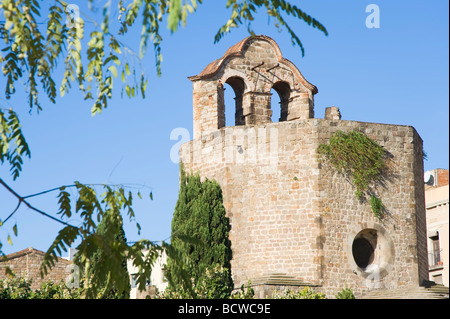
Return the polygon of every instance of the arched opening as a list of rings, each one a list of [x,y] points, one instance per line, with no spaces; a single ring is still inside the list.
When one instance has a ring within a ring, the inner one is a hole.
[[[358,238],[353,242],[352,251],[353,249],[353,254],[355,261],[358,266],[359,267],[363,269],[365,268],[373,262],[374,256],[374,249],[371,244],[367,239],[363,238]]]
[[[279,122],[281,118],[281,102],[279,94],[272,88],[270,92],[271,94],[270,100],[271,116],[271,121],[272,123],[277,122]]]
[[[271,99],[271,103],[272,117],[271,115],[272,122],[285,121],[287,120],[289,102],[291,90],[289,84],[285,82],[280,81],[275,83],[272,87],[271,92],[272,94]],[[274,90],[276,93],[278,94],[274,94]]]
[[[357,266],[363,270],[373,263],[375,259],[375,253],[377,246],[378,238],[376,230],[372,229],[366,229],[362,231],[354,238],[352,246],[352,252],[354,260]]]
[[[243,101],[243,96],[245,89],[245,84],[242,78],[236,77],[231,77],[226,80],[224,88],[225,90],[224,94],[225,106],[225,126],[232,126],[245,125],[245,120],[243,114],[243,107],[242,103]],[[234,105],[234,107],[231,106]]]
[[[348,246],[347,254],[351,268],[353,273],[363,277],[377,285],[381,284],[380,280],[386,276],[390,271],[395,257],[394,245],[387,231],[381,226],[377,224],[371,224],[368,228],[351,231],[348,238]]]

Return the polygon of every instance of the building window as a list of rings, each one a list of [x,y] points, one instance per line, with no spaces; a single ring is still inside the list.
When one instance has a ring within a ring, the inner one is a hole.
[[[138,274],[131,274],[131,288],[137,288],[138,284],[137,280],[138,278]],[[146,280],[146,286],[150,286],[151,284],[151,280],[147,279],[149,280]]]
[[[429,263],[430,261],[430,267],[434,267],[442,264],[441,260],[440,249],[439,239],[439,235],[435,236],[430,238],[432,242],[432,250],[430,253],[430,258]]]
[[[137,288],[137,274],[131,274],[131,288]]]
[[[272,88],[271,92],[274,91],[277,93],[273,102],[271,100],[272,122],[276,122],[287,121],[288,114],[289,110],[289,105],[291,92],[291,88],[287,82],[280,81],[275,83]],[[278,102],[279,105],[276,105],[274,102]]]
[[[222,91],[223,96],[219,98],[218,112],[219,114],[219,128],[226,126],[233,126],[246,125],[245,120],[243,112],[243,97],[245,89],[245,84],[244,80],[238,77],[230,77],[225,81],[226,86],[233,90],[234,94],[228,94],[224,87]],[[234,101],[231,101],[233,97]]]

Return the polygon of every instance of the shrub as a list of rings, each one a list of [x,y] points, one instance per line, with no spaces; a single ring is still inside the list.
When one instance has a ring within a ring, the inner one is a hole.
[[[40,288],[33,291],[31,288],[32,281],[22,277],[14,277],[0,281],[0,299],[80,299],[81,293],[81,288],[67,288],[63,280],[59,283],[55,283],[51,281],[47,281],[42,283]]]
[[[243,283],[240,289],[241,290],[236,291],[231,294],[230,299],[253,299],[255,294],[253,289],[251,286],[251,282],[250,279],[245,287]]]
[[[313,289],[309,287],[305,287],[305,288],[299,291],[294,291],[289,289],[283,290],[274,290],[272,295],[272,299],[326,299],[326,295],[322,293],[316,293]]]
[[[341,291],[339,292],[335,295],[336,299],[355,299],[355,297],[351,288],[345,288]]]
[[[185,289],[183,285],[178,286],[175,288],[170,286],[163,292],[157,295],[157,299],[190,299],[194,298],[205,299],[226,299],[230,297],[229,278],[230,276],[229,269],[225,268],[218,264],[217,265],[206,268],[205,272],[199,279],[191,278],[192,284],[192,290]]]

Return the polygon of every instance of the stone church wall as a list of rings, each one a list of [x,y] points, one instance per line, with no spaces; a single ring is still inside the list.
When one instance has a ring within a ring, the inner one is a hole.
[[[415,186],[422,175],[412,169],[421,155],[421,139],[412,127],[347,121],[331,121],[319,119],[309,119],[256,126],[226,127],[183,145],[180,153],[180,157],[187,172],[196,173],[205,178],[218,180],[224,195],[224,204],[232,225],[230,236],[233,251],[232,270],[236,287],[271,273],[285,273],[312,285],[319,285],[328,293],[341,289],[346,285],[363,290],[374,287],[418,284],[427,277],[418,260],[426,260],[426,251],[420,250],[417,237],[425,227],[422,207],[423,195]],[[319,144],[324,142],[337,130],[349,131],[354,129],[361,130],[386,148],[391,155],[389,176],[377,191],[386,207],[389,215],[381,222],[374,216],[368,203],[356,200],[355,189],[345,178],[319,163],[316,151]],[[353,260],[352,245],[355,235],[367,229],[374,229],[379,237],[384,237],[376,248],[385,256],[379,260],[380,275],[371,275],[359,269]]]
[[[342,120],[338,107],[327,107],[324,119],[314,118],[314,96],[318,91],[291,62],[283,58],[277,44],[266,36],[257,36],[245,39],[229,49],[222,58],[211,62],[199,75],[188,78],[193,82],[193,95],[194,139],[180,147],[180,159],[186,171],[207,178],[216,180],[222,187],[225,208],[231,223],[230,239],[232,243],[232,273],[236,288],[250,280],[262,291],[269,291],[268,286],[304,287],[308,285],[331,296],[345,287],[351,287],[358,294],[371,289],[420,285],[427,277],[426,232],[424,198],[422,140],[413,127],[407,126]],[[374,216],[367,198],[362,201],[356,198],[355,189],[349,180],[318,160],[317,149],[319,144],[328,142],[332,134],[339,130],[346,132],[358,130],[382,145],[389,154],[389,169],[382,182],[373,189],[386,207],[387,216],[381,220]],[[229,84],[235,94],[235,126],[226,126],[224,113],[224,92],[224,84]],[[279,95],[281,112],[279,122],[271,123],[271,88]]]

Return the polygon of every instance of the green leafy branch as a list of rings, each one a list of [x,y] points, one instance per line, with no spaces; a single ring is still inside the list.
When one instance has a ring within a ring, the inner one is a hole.
[[[76,262],[83,267],[85,274],[89,274],[84,280],[84,296],[88,298],[96,298],[109,288],[104,282],[114,282],[116,287],[122,289],[126,283],[118,271],[124,257],[131,259],[140,268],[138,279],[141,289],[145,289],[145,278],[149,278],[150,267],[155,258],[155,254],[160,253],[167,244],[159,245],[147,240],[141,240],[130,246],[114,238],[122,224],[122,216],[128,216],[130,222],[135,221],[135,214],[132,207],[133,195],[131,191],[126,191],[122,185],[105,185],[101,184],[87,185],[76,182],[72,185],[68,185],[26,196],[22,196],[17,193],[0,178],[0,184],[18,199],[18,205],[0,225],[1,227],[17,212],[22,203],[33,211],[64,225],[47,251],[41,266],[41,275],[45,276],[55,264],[58,257],[78,240],[82,242],[75,248],[79,251]],[[58,217],[53,216],[35,207],[29,203],[28,199],[34,197],[58,190]],[[103,258],[101,263],[96,264],[95,271],[89,271],[92,259],[98,249],[105,251],[107,258]],[[64,221],[71,218],[76,213],[83,221],[78,225],[74,225]],[[101,186],[104,192],[99,196],[95,190],[95,186]],[[67,189],[76,189],[76,197],[75,199]],[[101,234],[97,231],[101,221],[103,225],[103,230]],[[18,236],[17,223],[13,227],[14,234]],[[141,228],[138,222],[135,222],[139,233]],[[12,243],[10,236],[8,234],[8,242]],[[138,197],[143,198],[138,190]],[[147,254],[140,250],[147,250]]]
[[[146,51],[148,42],[153,41],[157,74],[161,75],[161,48],[162,38],[159,26],[167,15],[167,26],[172,33],[181,25],[185,26],[188,15],[195,12],[202,0],[133,0],[126,8],[122,0],[118,2],[120,30],[116,36],[110,30],[110,0],[102,9],[102,22],[98,23],[82,12],[83,17],[93,23],[94,30],[90,30],[89,37],[85,39],[85,21],[79,17],[72,26],[67,21],[68,2],[57,0],[49,7],[45,32],[39,29],[39,20],[42,10],[38,0],[0,0],[0,38],[2,42],[0,57],[1,70],[5,79],[5,98],[10,99],[17,91],[17,82],[22,80],[27,94],[30,111],[34,109],[41,110],[39,90],[43,89],[50,101],[56,103],[58,88],[55,83],[54,75],[57,70],[57,61],[63,57],[63,76],[58,90],[62,97],[72,89],[72,83],[76,83],[86,99],[95,100],[90,113],[96,115],[107,107],[108,100],[112,97],[113,83],[121,70],[121,79],[129,98],[142,94],[143,98],[148,83],[143,71],[141,60]],[[0,225],[4,225],[18,210],[22,205],[65,226],[60,232],[48,251],[42,268],[43,272],[51,268],[57,255],[79,239],[80,262],[89,270],[93,254],[99,247],[111,253],[110,268],[104,263],[100,275],[91,278],[86,270],[85,288],[86,296],[97,296],[102,294],[98,277],[108,284],[119,279],[116,267],[124,254],[133,259],[140,270],[138,280],[142,289],[154,256],[153,251],[163,248],[176,259],[175,251],[168,244],[158,246],[149,241],[140,241],[129,247],[96,232],[99,222],[104,219],[111,234],[121,223],[122,212],[134,219],[131,194],[126,194],[123,187],[104,186],[106,192],[98,197],[92,185],[77,184],[58,188],[59,214],[62,218],[57,218],[31,205],[27,199],[32,196],[21,196],[0,179],[0,183],[18,199],[18,205]],[[252,34],[251,25],[257,8],[265,6],[268,14],[276,17],[281,25],[286,27],[293,40],[304,51],[300,40],[281,15],[281,11],[303,21],[327,34],[326,29],[314,19],[296,7],[283,0],[251,0],[238,1],[229,0],[226,6],[232,8],[231,18],[215,37],[216,42],[233,28],[248,21],[248,29]],[[23,134],[17,114],[13,111],[0,108],[0,161],[9,163],[14,180],[21,172],[24,157],[30,157],[30,151]],[[125,36],[141,13],[143,18],[139,56],[125,45],[118,36]],[[79,214],[84,221],[76,227],[63,220],[74,214]],[[70,187],[76,187],[79,196],[74,200],[66,190]],[[12,230],[17,237],[18,230],[15,224]],[[147,249],[148,253],[144,255],[141,249]],[[91,7],[94,1],[88,0]]]
[[[41,109],[38,89],[42,88],[51,102],[55,104],[58,90],[54,78],[58,59],[64,57],[64,73],[59,89],[61,97],[70,91],[72,82],[76,82],[86,99],[94,99],[91,114],[97,114],[107,107],[108,101],[111,97],[114,82],[121,70],[121,79],[128,98],[138,96],[140,92],[144,98],[148,82],[141,61],[146,52],[149,40],[153,43],[157,76],[161,76],[162,48],[161,24],[166,16],[168,29],[173,32],[186,25],[188,16],[196,11],[202,0],[132,0],[126,7],[123,0],[117,3],[119,29],[116,35],[110,31],[110,22],[111,1],[107,1],[102,10],[101,24],[82,11],[78,13],[94,25],[94,30],[90,32],[88,38],[84,40],[84,34],[87,29],[81,16],[76,18],[73,24],[67,21],[68,2],[57,0],[50,6],[45,31],[40,30],[37,20],[41,15],[42,10],[37,0],[0,0],[0,12],[4,16],[0,20],[0,38],[4,40],[0,62],[5,80],[5,95],[8,100],[16,93],[16,82],[23,77],[28,77],[24,83],[30,108]],[[218,31],[214,39],[216,44],[227,33],[245,23],[250,34],[254,34],[251,25],[259,8],[264,8],[269,16],[276,18],[278,24],[285,28],[291,37],[293,45],[298,45],[304,56],[304,48],[298,36],[282,15],[283,13],[302,21],[328,36],[328,31],[320,22],[297,7],[284,0],[228,0],[226,7],[231,9],[231,17]],[[139,54],[136,54],[120,40],[118,36],[125,36],[135,24],[139,16],[142,16]],[[95,9],[94,1],[90,0],[88,5]],[[85,46],[87,56],[82,55]]]
[[[380,181],[386,169],[386,158],[387,152],[383,147],[362,133],[355,131],[346,132],[338,131],[331,136],[328,144],[320,144],[317,150],[321,160],[326,160],[340,173],[351,178],[356,190],[355,194],[358,199],[362,199],[367,192],[371,197],[370,202],[373,212],[378,218],[382,218],[385,210],[384,206],[379,198],[378,198],[370,191],[369,186]]]
[[[18,178],[22,169],[23,157],[31,157],[30,150],[22,132],[21,125],[16,113],[11,109],[7,110],[6,113],[0,108],[0,162],[2,165],[5,161],[9,163],[11,172],[14,180]]]
[[[46,213],[30,204],[26,199],[27,197],[21,196],[16,192],[0,178],[0,185],[4,187],[8,191],[17,198],[18,202],[17,206],[15,208],[4,220],[0,220],[0,227],[4,226],[4,224],[16,214],[20,206],[23,204],[33,211],[42,215],[50,219],[60,223],[67,226],[75,227],[70,225],[66,222]],[[18,228],[16,223],[12,228],[15,236],[18,237]],[[7,240],[10,245],[13,245],[10,234],[8,234]],[[2,244],[0,240],[0,256],[4,256],[2,249]]]
[[[300,39],[282,16],[281,13],[283,12],[288,15],[298,19],[319,30],[325,35],[327,36],[328,32],[324,26],[320,22],[297,7],[284,0],[256,0],[252,1],[248,0],[228,0],[226,7],[232,9],[231,16],[227,22],[219,29],[215,36],[215,43],[219,42],[226,34],[230,32],[232,28],[237,28],[245,22],[248,22],[247,29],[250,34],[254,36],[254,32],[251,27],[251,22],[254,21],[257,10],[262,7],[265,7],[267,14],[275,18],[280,26],[285,27],[291,37],[292,44],[300,47],[303,57],[304,55],[304,48]]]
[[[48,268],[52,267],[58,255],[72,245],[77,239],[82,241],[76,248],[77,252],[74,262],[82,268],[85,276],[84,281],[83,294],[85,298],[100,298],[111,288],[112,284],[120,291],[126,291],[128,283],[128,277],[123,275],[123,259],[130,260],[137,269],[136,279],[139,290],[144,290],[152,269],[157,257],[164,252],[172,256],[171,246],[164,242],[160,245],[146,239],[140,240],[130,245],[118,239],[117,235],[123,224],[122,216],[128,216],[131,222],[136,218],[132,207],[133,197],[131,192],[126,192],[123,187],[112,187],[104,184],[104,192],[99,197],[91,186],[75,183],[79,195],[75,202],[75,213],[84,219],[80,226],[74,227],[69,225],[62,229],[53,243],[48,250],[41,265],[42,275],[46,274]],[[58,214],[69,219],[72,215],[72,207],[70,195],[63,186],[58,194],[60,207]],[[94,258],[99,250],[103,252],[101,258]],[[102,224],[102,231],[99,233],[99,224]],[[139,231],[141,227],[136,223]],[[92,266],[95,259],[95,267]]]
[[[16,93],[16,82],[26,76],[25,88],[28,92],[28,102],[30,109],[36,107],[38,111],[42,110],[39,99],[39,89],[42,88],[51,102],[56,104],[57,88],[54,78],[58,59],[64,56],[64,72],[59,90],[62,97],[68,93],[72,87],[71,83],[76,82],[79,88],[84,94],[86,99],[95,99],[91,112],[94,116],[107,106],[108,101],[112,96],[113,80],[118,74],[117,68],[120,64],[120,55],[130,69],[127,53],[134,52],[121,42],[109,31],[110,21],[110,1],[103,8],[102,15],[103,19],[101,24],[87,17],[95,25],[95,30],[91,32],[87,43],[83,43],[85,28],[84,20],[80,17],[71,25],[67,25],[66,14],[68,3],[58,0],[49,9],[45,31],[40,30],[37,21],[41,14],[41,8],[37,0],[1,0],[0,5],[0,14],[3,14],[4,22],[0,22],[0,38],[4,40],[4,44],[1,48],[0,63],[2,67],[2,72],[6,79],[5,95],[8,100]],[[121,78],[131,96],[137,96],[140,91],[144,95],[147,85],[143,70],[139,78],[135,78],[132,85],[127,76]],[[86,45],[86,55],[88,62],[85,67],[83,60],[83,45]],[[132,54],[132,59],[136,58],[137,54]],[[137,72],[133,67],[133,73]]]

